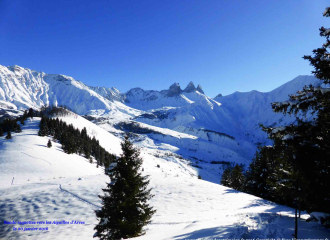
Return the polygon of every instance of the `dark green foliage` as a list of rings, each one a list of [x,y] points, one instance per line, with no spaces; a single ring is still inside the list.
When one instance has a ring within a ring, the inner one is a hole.
[[[229,187],[231,184],[231,170],[229,167],[225,169],[222,175],[222,177],[220,183],[225,186]]]
[[[6,139],[11,139],[12,138],[11,133],[12,132],[8,131],[6,137]]]
[[[45,106],[40,108],[40,114],[41,118],[43,116],[64,116],[73,115],[73,113],[68,110],[68,107],[64,106],[60,107],[50,106]]]
[[[32,108],[30,108],[27,116],[31,118],[33,118],[34,114],[34,112]]]
[[[9,132],[7,131],[16,132],[20,132],[21,130],[21,129],[18,123],[17,124],[17,119],[14,120],[6,119],[1,123],[0,124],[0,128],[2,128],[3,132]]]
[[[15,119],[3,119],[5,120],[1,123],[0,124],[0,136],[3,136],[5,132],[12,132],[20,133],[22,131],[21,128],[21,126],[16,122],[20,121],[21,123],[25,121],[23,121],[23,116],[22,116]],[[11,133],[10,134],[10,139],[11,137]]]
[[[240,165],[236,164],[235,167],[227,166],[228,167],[224,170],[220,183],[225,186],[232,188],[239,191],[243,191],[245,187],[245,176],[243,172],[243,165]]]
[[[252,163],[248,172],[246,188],[248,192],[264,198],[304,210],[313,211],[318,211],[330,213],[330,180],[330,89],[322,87],[306,86],[301,91],[289,96],[289,101],[272,103],[272,107],[275,112],[286,114],[294,114],[297,118],[296,123],[281,128],[263,127],[264,131],[268,133],[269,138],[273,141],[273,147],[261,147]],[[320,48],[313,50],[313,56],[303,56],[314,68],[313,74],[320,80],[320,85],[330,83],[330,55],[329,51],[330,45],[330,32],[323,27],[320,30],[320,35],[326,38],[326,43]],[[325,17],[330,17],[330,7],[324,13]],[[314,118],[303,118],[307,113],[312,113]]]
[[[25,110],[23,115],[23,119],[24,121],[28,118],[28,114],[27,110]]]
[[[227,165],[223,165],[224,172],[223,173],[220,182],[223,185],[234,189],[239,191],[243,191],[245,190],[246,178],[244,171],[244,164],[234,164],[236,165],[230,164],[225,164]]]
[[[152,190],[147,188],[149,183],[148,176],[141,176],[140,169],[143,160],[140,158],[139,151],[133,147],[133,144],[129,141],[129,137],[127,135],[124,142],[121,145],[123,152],[119,159],[115,162],[111,164],[109,169],[106,173],[110,178],[111,182],[107,184],[107,188],[103,189],[105,196],[100,196],[103,205],[102,209],[95,212],[99,222],[94,229],[97,231],[94,236],[103,239],[116,239],[137,237],[143,234],[142,228],[149,223],[152,216],[155,212],[148,204],[147,202],[152,196],[150,192]]]
[[[279,202],[277,192],[276,183],[282,179],[280,172],[283,167],[279,153],[271,146],[265,147],[260,147],[248,169],[247,174],[245,190],[249,193],[263,198],[265,199]]]
[[[74,128],[72,124],[68,125],[61,120],[47,117],[44,112],[58,113],[62,113],[62,110],[57,110],[46,108],[46,110],[44,109],[42,113],[43,117],[42,117],[39,125],[39,129],[38,136],[53,136],[54,139],[59,141],[62,145],[62,148],[65,153],[71,154],[76,153],[84,156],[89,160],[92,156],[97,160],[97,165],[102,166],[109,166],[109,165],[115,157],[114,155],[107,152],[104,148],[99,145],[99,141],[94,138],[96,137],[91,138],[87,135],[87,131],[85,127],[81,132],[79,129]]]
[[[47,145],[48,148],[51,148],[52,146],[51,140],[49,138]]]
[[[234,189],[239,191],[243,191],[245,182],[245,177],[243,173],[243,169],[241,165],[236,164],[234,168],[232,169],[231,176],[231,185],[230,187]]]

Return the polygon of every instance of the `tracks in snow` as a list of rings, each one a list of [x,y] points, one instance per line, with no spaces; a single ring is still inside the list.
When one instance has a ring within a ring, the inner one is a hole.
[[[52,164],[48,161],[47,160],[35,157],[23,152],[21,152],[21,153],[26,155],[32,158],[36,159],[41,160],[48,163],[50,165],[46,167],[45,167],[35,170],[36,171],[42,170],[51,166]]]
[[[100,208],[102,207],[100,206],[99,206],[81,197],[76,194],[75,194],[72,192],[63,188],[61,184],[51,183],[24,183],[27,184],[32,184],[45,185],[54,186],[58,186],[58,189],[62,192],[68,193],[69,194],[75,198],[76,198],[81,201],[93,206],[93,207]],[[12,184],[15,185],[24,185],[22,184]]]
[[[97,208],[101,208],[101,207],[75,194],[63,188],[62,188],[61,184],[43,183],[28,183],[31,184],[36,184],[53,185],[58,185],[59,189],[61,192],[65,192],[78,199]],[[35,170],[36,171],[42,170],[51,166],[52,164],[48,161],[47,160],[35,157],[23,152],[21,152],[21,153],[26,155],[32,158],[44,161],[48,163],[50,165],[46,167],[45,167]]]
[[[58,184],[60,191],[66,192],[67,193],[80,200],[81,201],[82,201],[93,206],[97,208],[101,208],[101,207],[95,204],[94,204],[87,200],[83,198],[82,198],[75,194],[67,190],[62,188],[61,184]]]

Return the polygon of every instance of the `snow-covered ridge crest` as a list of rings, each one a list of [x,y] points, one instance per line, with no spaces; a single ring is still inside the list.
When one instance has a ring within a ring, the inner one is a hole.
[[[83,115],[93,110],[103,109],[103,113],[112,112],[110,111],[122,112],[124,115],[130,112],[129,107],[126,106],[118,102],[120,94],[118,90],[112,88],[111,92],[107,89],[97,88],[92,88],[87,86],[81,82],[76,80],[69,76],[58,74],[48,74],[16,66],[6,67],[0,65],[0,100],[4,106],[5,105],[16,106],[16,109],[24,109],[32,107],[36,109],[45,106],[53,106],[64,105],[81,115]],[[105,97],[110,94],[114,95],[112,99]]]
[[[177,107],[190,106],[191,104],[195,104],[207,106],[213,108],[213,105],[219,105],[219,103],[205,95],[200,84],[197,89],[192,81],[191,81],[183,91],[178,83],[175,83],[170,86],[169,89],[160,91],[150,90],[146,90],[139,88],[134,88],[128,91],[125,95],[125,103],[129,106],[142,110],[147,110],[156,109],[164,107]]]

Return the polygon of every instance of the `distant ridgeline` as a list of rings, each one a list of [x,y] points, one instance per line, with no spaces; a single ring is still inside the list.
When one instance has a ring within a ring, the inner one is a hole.
[[[103,166],[106,168],[108,168],[111,162],[116,159],[116,156],[107,152],[104,148],[100,146],[99,141],[94,138],[88,137],[86,128],[83,128],[81,132],[79,129],[74,128],[72,124],[68,124],[57,118],[51,118],[49,117],[63,116],[73,114],[64,108],[51,107],[41,109],[40,115],[41,115],[40,129],[38,133],[39,136],[52,136],[54,140],[60,142],[65,153],[70,154],[76,153],[77,154],[82,155],[86,158],[92,163],[92,157],[94,157],[97,162],[97,166]]]

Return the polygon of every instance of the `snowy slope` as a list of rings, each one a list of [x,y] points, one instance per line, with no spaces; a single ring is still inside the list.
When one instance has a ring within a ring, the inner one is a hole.
[[[205,95],[200,84],[196,87],[191,81],[183,91],[178,83],[174,83],[167,90],[157,91],[134,88],[125,93],[121,93],[116,88],[96,87],[89,87],[69,76],[39,72],[17,66],[9,67],[0,66],[0,108],[8,110],[26,109],[30,107],[37,108],[47,105],[65,105],[79,114],[88,116],[94,119],[98,119],[106,130],[116,131],[113,126],[132,120],[151,126],[174,130],[170,132],[162,133],[167,137],[153,136],[152,141],[156,140],[180,148],[189,148],[198,152],[186,155],[200,155],[195,157],[203,159],[209,159],[209,155],[214,155],[219,159],[233,154],[221,154],[214,150],[214,145],[225,151],[234,151],[233,155],[239,155],[242,160],[225,157],[223,161],[243,162],[242,158],[250,162],[256,150],[256,143],[266,141],[266,135],[259,127],[259,123],[270,125],[277,125],[286,124],[293,121],[293,117],[273,113],[270,104],[275,101],[281,101],[287,99],[289,95],[309,84],[317,84],[318,80],[311,76],[300,76],[293,80],[268,93],[253,91],[245,93],[237,92],[227,96],[219,96],[213,99]],[[197,141],[181,143],[173,143],[176,137],[174,131],[184,133],[198,137]],[[204,145],[203,150],[193,147],[196,145]]]
[[[157,109],[149,109],[147,113],[141,115],[136,118],[137,121],[165,128],[175,129],[177,131],[183,132],[197,136],[202,132],[201,129],[211,130],[233,136],[240,144],[244,144],[247,149],[245,157],[249,157],[254,153],[256,149],[253,145],[259,142],[265,142],[267,137],[265,133],[260,130],[259,123],[267,125],[281,125],[290,123],[294,121],[296,117],[285,116],[273,112],[271,106],[271,102],[288,100],[288,94],[293,94],[298,90],[309,84],[318,85],[320,81],[312,76],[300,76],[270,92],[265,93],[256,91],[246,92],[247,93],[237,92],[227,96],[221,96],[211,99],[196,90],[189,92],[182,92],[185,98],[190,100],[189,104],[182,105],[178,107],[164,107]]]
[[[118,89],[114,88],[115,87],[110,88],[102,87],[94,87],[90,86],[89,88],[100,95],[107,99],[112,101],[115,100],[122,102],[124,101],[124,97],[123,96]]]
[[[101,202],[97,195],[102,194],[101,190],[109,180],[95,164],[91,164],[84,158],[75,154],[70,155],[63,153],[59,144],[54,143],[52,148],[45,147],[49,137],[37,137],[39,119],[35,118],[31,121],[27,121],[21,133],[13,133],[13,139],[9,141],[0,136],[0,239],[92,239],[94,232],[93,228],[97,222],[94,211],[100,207]],[[284,238],[291,239],[294,227],[293,210],[289,208],[275,204],[250,195],[238,192],[220,185],[197,179],[198,171],[182,162],[178,162],[173,156],[157,157],[153,153],[162,151],[149,148],[142,148],[144,174],[150,175],[150,186],[155,197],[150,201],[157,211],[152,219],[152,223],[146,227],[147,234],[136,239],[186,239],[209,238]],[[87,123],[88,134],[93,134],[100,139],[101,144],[107,141],[114,146],[119,146],[120,139],[108,136],[96,126],[79,117],[69,116],[62,119],[80,128]],[[330,232],[316,223],[299,221],[299,238],[325,238],[329,236]],[[3,225],[3,221],[79,221],[85,224],[47,225]],[[12,231],[13,226],[17,227],[49,227],[44,231]],[[119,150],[114,147],[107,149],[114,153]],[[303,219],[308,216],[303,213]]]
[[[295,117],[285,116],[282,114],[272,112],[271,103],[288,100],[290,94],[294,94],[297,90],[301,90],[306,85],[312,84],[312,85],[316,86],[320,84],[321,81],[312,76],[299,76],[294,79],[269,92],[249,91],[251,92],[238,92],[225,96],[215,98],[215,100],[221,103],[223,108],[231,114],[229,115],[234,116],[237,125],[243,126],[247,131],[256,135],[263,133],[255,126],[261,123],[268,125],[276,124],[278,125],[290,123],[295,120]]]
[[[67,76],[58,74],[47,74],[24,68],[18,66],[6,67],[0,65],[0,106],[4,106],[6,108],[26,109],[31,107],[37,109],[43,106],[57,106],[64,105],[71,109],[79,114],[86,114],[92,111],[98,114],[109,114],[118,113],[122,116],[120,117],[129,118],[141,112],[130,108],[124,105],[115,98],[109,100],[94,91],[89,87],[85,85],[81,82]],[[101,90],[97,90],[103,94]]]

